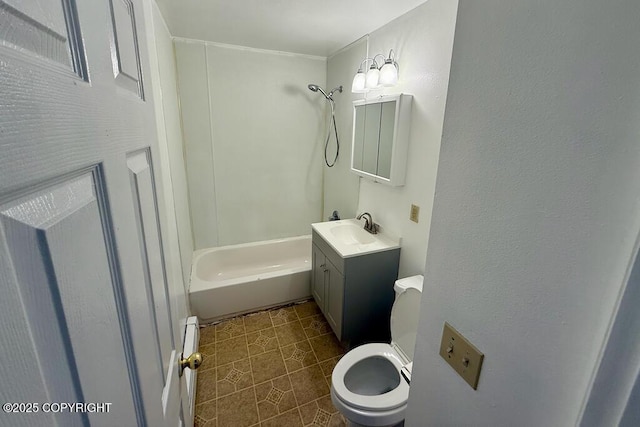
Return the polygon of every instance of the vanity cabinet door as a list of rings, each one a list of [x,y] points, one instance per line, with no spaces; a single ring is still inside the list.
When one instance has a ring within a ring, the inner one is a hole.
[[[326,259],[324,254],[314,243],[312,246],[312,278],[311,282],[312,288],[312,294],[317,304],[326,317],[325,302],[325,294],[327,274],[326,269]]]
[[[326,288],[325,299],[326,308],[325,317],[339,340],[342,340],[342,326],[343,314],[344,292],[344,276],[328,259],[326,262],[328,280]]]

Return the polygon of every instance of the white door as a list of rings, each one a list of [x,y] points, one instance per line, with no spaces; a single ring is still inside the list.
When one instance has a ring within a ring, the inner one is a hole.
[[[0,425],[119,426],[179,426],[180,393],[172,390],[170,403],[163,409],[162,394],[165,383],[176,369],[176,348],[181,348],[180,320],[171,315],[170,294],[165,269],[156,188],[161,182],[153,161],[158,158],[151,94],[144,79],[149,75],[142,17],[142,4],[137,0],[0,0],[0,404]]]

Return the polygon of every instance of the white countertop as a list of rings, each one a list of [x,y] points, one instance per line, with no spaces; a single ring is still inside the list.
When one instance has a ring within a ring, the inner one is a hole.
[[[364,230],[364,220],[347,219],[344,220],[313,223],[312,228],[334,249],[344,258],[399,248],[401,240],[399,238],[392,236],[380,231],[376,234],[372,234]]]

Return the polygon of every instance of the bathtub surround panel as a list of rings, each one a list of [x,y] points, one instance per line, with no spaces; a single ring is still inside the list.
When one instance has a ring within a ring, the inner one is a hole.
[[[196,249],[244,243],[308,234],[310,223],[319,221],[322,202],[322,164],[323,136],[326,131],[325,113],[326,101],[306,88],[310,82],[326,87],[326,71],[325,58],[257,50],[188,40],[175,39],[180,73],[180,86],[188,170],[193,176],[189,181]]]
[[[430,214],[432,209],[447,89],[457,5],[457,1],[431,0],[371,33],[368,38],[368,53],[387,52],[393,48],[399,67],[399,80],[397,86],[372,90],[366,94],[352,94],[354,99],[369,99],[382,95],[403,93],[413,95],[412,110],[405,185],[395,188],[361,179],[359,184],[358,203],[357,212],[367,211],[372,213],[375,222],[380,224],[391,234],[402,237],[402,251],[400,261],[400,277],[422,274],[424,265],[431,219]],[[355,44],[330,59],[328,75],[350,83],[359,65],[366,55],[362,46]],[[342,182],[325,173],[325,191],[327,195],[343,194]],[[419,223],[411,222],[406,214],[412,203],[422,207],[422,217]],[[339,111],[338,121],[352,123],[353,107]],[[349,56],[349,63],[338,61]],[[325,211],[333,208],[325,202]],[[351,160],[345,155],[344,160],[347,164]],[[352,128],[349,128],[347,136],[351,136]]]
[[[209,108],[209,90],[207,76],[207,62],[205,46],[201,43],[174,42],[176,57],[180,108],[184,143],[184,152],[188,187],[189,205],[191,216],[194,249],[218,246],[218,231],[215,186],[213,164],[213,152]]]
[[[324,134],[323,114],[327,107],[325,99],[309,91],[306,86],[310,82],[322,85],[326,82],[326,67],[324,58],[251,51],[208,45],[207,49],[214,162],[219,229],[219,246],[309,234],[309,225],[320,215],[322,187],[322,159],[319,153]],[[342,95],[336,92],[334,99]]]
[[[457,22],[430,240],[426,263],[424,293],[407,418],[407,425],[544,426],[576,426],[616,305],[634,255],[634,246],[640,230],[640,119],[640,57],[638,53],[640,3],[632,0],[606,3],[595,0],[557,2],[517,0],[508,2],[490,0],[481,2],[461,1]],[[446,319],[486,354],[477,392],[467,387],[437,355],[442,325]],[[618,425],[628,394],[608,408],[618,405],[618,412],[593,425]],[[614,386],[631,390],[638,371]]]
[[[353,121],[353,101],[361,98],[361,95],[350,93],[351,81],[349,75],[353,73],[353,66],[366,56],[367,48],[367,38],[363,37],[327,59],[327,83],[329,87],[344,86],[343,92],[334,98],[336,105],[336,121],[338,133],[340,140],[340,155],[334,167],[330,168],[324,166],[323,180],[325,189],[324,194],[322,221],[326,221],[336,209],[339,213],[340,218],[356,218],[360,186],[359,177],[351,172],[350,168],[351,160]],[[334,151],[329,151],[329,156],[333,159]],[[335,151],[335,145],[330,145]],[[335,143],[332,138],[331,144]]]
[[[307,298],[311,295],[311,235],[291,238],[213,248],[196,251],[192,271],[190,294],[191,306],[194,314],[205,321],[222,318],[238,313],[244,313],[278,305]]]

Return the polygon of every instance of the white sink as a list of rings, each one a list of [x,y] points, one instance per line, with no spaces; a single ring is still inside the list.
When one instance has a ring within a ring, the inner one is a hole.
[[[372,234],[366,231],[363,227],[352,224],[343,224],[345,225],[340,225],[330,228],[331,235],[343,243],[347,245],[357,244],[364,245],[372,243],[376,241]]]
[[[374,252],[378,252],[400,247],[400,239],[394,237],[382,232],[376,234],[372,234],[364,230],[364,221],[359,221],[355,219],[316,223],[312,224],[312,228],[344,258]]]

